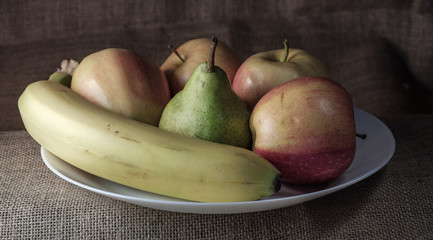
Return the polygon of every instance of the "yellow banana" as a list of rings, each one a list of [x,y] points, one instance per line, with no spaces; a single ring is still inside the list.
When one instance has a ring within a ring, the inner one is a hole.
[[[231,202],[256,200],[274,193],[280,189],[280,172],[266,160],[249,150],[179,135],[109,112],[87,101],[58,82],[43,80],[29,84],[18,100],[19,110],[26,129],[38,143],[63,160],[83,170],[100,177],[135,188],[172,197],[203,202]]]

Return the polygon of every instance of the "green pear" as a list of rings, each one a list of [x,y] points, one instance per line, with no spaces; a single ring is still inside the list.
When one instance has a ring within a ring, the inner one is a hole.
[[[214,65],[214,54],[218,39],[214,37],[212,44],[208,62],[204,62],[198,65],[183,89],[176,94],[169,102],[163,112],[159,124],[160,128],[183,135],[220,143],[251,149],[252,139],[251,132],[249,126],[249,120],[251,113],[248,109],[246,103],[241,100],[232,89],[230,81],[223,69]]]

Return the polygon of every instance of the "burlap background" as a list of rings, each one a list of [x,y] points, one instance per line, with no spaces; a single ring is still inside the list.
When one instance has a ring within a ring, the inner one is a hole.
[[[177,46],[190,39],[215,35],[228,44],[244,59],[257,52],[281,48],[283,39],[289,39],[291,46],[308,50],[320,58],[328,65],[332,78],[342,83],[351,94],[356,105],[377,116],[405,113],[432,113],[431,97],[424,96],[425,91],[433,92],[432,69],[433,55],[433,4],[429,0],[420,1],[367,0],[357,3],[333,0],[300,1],[294,0],[274,1],[144,1],[139,3],[124,0],[107,3],[103,1],[2,1],[0,7],[0,78],[1,84],[0,129],[23,129],[16,106],[16,100],[27,84],[34,81],[47,78],[58,66],[61,60],[67,57],[79,60],[92,52],[109,47],[124,47],[144,55],[160,65],[169,54],[167,45],[171,43]]]
[[[429,0],[399,1],[386,0],[348,1],[339,0],[205,1],[74,1],[0,1],[0,238],[5,239],[283,239],[433,239],[432,171],[433,147],[431,137],[433,133],[433,122],[431,94],[433,90],[433,3]],[[168,55],[167,44],[172,43],[178,45],[189,39],[214,36],[227,43],[244,59],[256,52],[279,48],[283,39],[288,38],[292,46],[305,49],[315,54],[328,65],[332,78],[342,83],[353,97],[355,105],[383,119],[396,136],[397,146],[395,156],[385,168],[362,182],[334,194],[295,206],[264,212],[228,215],[203,215],[166,212],[132,205],[101,196],[72,185],[54,175],[43,163],[40,157],[40,147],[23,129],[16,104],[20,94],[30,82],[47,78],[58,66],[61,59],[68,57],[80,60],[89,53],[108,47],[123,47],[136,51],[161,64]]]

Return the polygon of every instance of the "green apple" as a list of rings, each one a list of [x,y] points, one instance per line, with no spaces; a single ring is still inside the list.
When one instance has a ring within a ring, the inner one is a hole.
[[[161,67],[167,78],[170,86],[172,97],[181,90],[182,90],[186,83],[192,75],[192,74],[199,64],[208,60],[209,54],[209,47],[212,43],[212,40],[208,38],[199,38],[197,39],[189,40],[176,49],[171,45],[168,47],[172,48],[172,53],[161,66]],[[226,73],[231,83],[241,62],[240,58],[232,51],[228,45],[223,42],[219,41],[219,44],[215,54],[215,65],[223,69]]]
[[[85,57],[79,64],[73,73],[71,85],[72,90],[93,103],[108,110],[142,122],[157,126],[161,115],[164,108],[170,99],[170,95],[168,83],[166,78],[159,66],[146,58],[126,49],[113,48],[109,48],[91,54]]]
[[[285,49],[276,50],[263,52],[254,54],[244,61],[237,71],[232,84],[232,87],[239,97],[245,101],[252,110],[260,98],[272,89],[292,79],[304,76],[313,76],[328,77],[328,72],[326,66],[317,58],[305,50],[289,48],[287,44],[287,40],[284,40]]]
[[[253,110],[250,120],[250,126],[253,137],[253,151],[269,161],[283,174],[283,182],[294,184],[318,184],[325,183],[336,178],[345,172],[352,162],[355,154],[356,146],[356,134],[352,99],[344,88],[336,82],[326,78],[316,77],[300,77],[287,82],[273,89],[263,96]]]

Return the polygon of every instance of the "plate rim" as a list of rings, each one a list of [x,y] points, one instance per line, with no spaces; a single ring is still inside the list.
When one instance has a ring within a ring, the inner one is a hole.
[[[395,153],[396,145],[394,135],[387,125],[379,119],[371,114],[359,108],[354,107],[355,115],[363,114],[369,117],[381,126],[389,134],[390,148],[385,160],[381,162],[371,170],[355,178],[332,187],[297,195],[278,198],[267,198],[254,201],[250,201],[222,203],[217,202],[213,203],[206,203],[196,202],[180,199],[173,198],[173,200],[141,198],[110,191],[91,186],[65,175],[53,166],[48,159],[47,153],[62,161],[62,160],[41,146],[41,156],[44,163],[51,171],[61,178],[77,186],[96,193],[119,200],[151,208],[175,212],[207,214],[226,214],[254,212],[276,209],[293,205],[312,200],[341,190],[359,182],[369,177],[377,172],[389,163]],[[114,183],[114,182],[93,175],[73,166],[66,162],[63,162],[78,170],[91,175],[97,178]],[[299,199],[300,201],[290,201],[288,200]],[[237,206],[242,206],[242,209],[236,209]],[[127,186],[118,184],[124,187],[131,188]],[[229,205],[230,209],[226,209]]]

